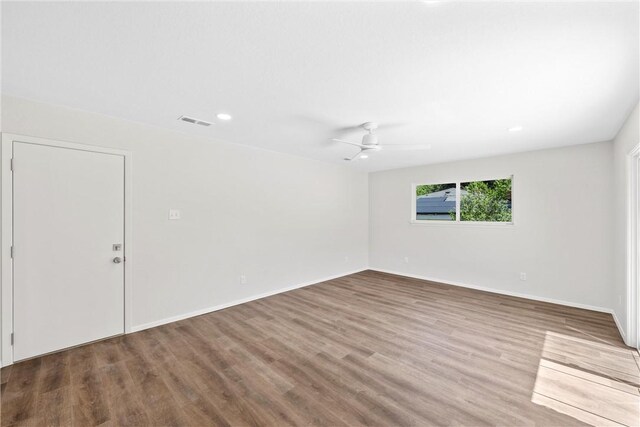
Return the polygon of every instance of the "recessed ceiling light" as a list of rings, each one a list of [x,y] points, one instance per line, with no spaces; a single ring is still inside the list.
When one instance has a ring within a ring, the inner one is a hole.
[[[216,115],[218,119],[227,121],[232,119],[232,116],[228,114],[224,113],[220,113]]]
[[[360,158],[365,159],[367,159],[369,156],[365,154],[364,154],[360,156]]]
[[[508,129],[509,132],[519,132],[523,130],[523,127],[521,126],[513,126]]]

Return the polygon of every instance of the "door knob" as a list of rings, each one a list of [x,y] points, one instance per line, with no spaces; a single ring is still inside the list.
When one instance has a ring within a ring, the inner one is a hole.
[[[114,257],[116,258],[113,258],[113,262],[117,264],[121,263],[122,262],[122,258],[118,257]]]

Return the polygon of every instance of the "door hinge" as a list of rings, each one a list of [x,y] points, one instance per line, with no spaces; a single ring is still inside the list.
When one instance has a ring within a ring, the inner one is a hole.
[[[14,345],[14,333],[11,333],[10,337],[11,343],[11,345]]]
[[[12,157],[10,160],[10,170],[13,171],[14,171],[14,160]]]
[[[14,246],[11,246],[10,253],[11,258],[13,259],[14,257]]]

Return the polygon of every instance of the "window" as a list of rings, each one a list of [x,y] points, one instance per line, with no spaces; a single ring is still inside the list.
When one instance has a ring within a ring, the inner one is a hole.
[[[456,221],[456,196],[457,192],[455,183],[449,183],[447,184],[429,184],[416,186],[416,205],[415,216],[416,220]]]
[[[419,223],[438,222],[461,223],[495,223],[512,224],[512,177],[498,179],[436,184],[418,184],[413,186],[412,222]]]
[[[460,221],[488,222],[512,222],[511,186],[512,178],[494,180],[463,182],[460,186]]]

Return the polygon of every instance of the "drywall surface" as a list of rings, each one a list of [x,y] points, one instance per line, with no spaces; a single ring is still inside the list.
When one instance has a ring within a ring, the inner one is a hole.
[[[613,251],[614,255],[613,298],[613,308],[626,336],[629,329],[628,321],[627,276],[628,263],[627,259],[628,213],[628,193],[629,189],[628,174],[628,154],[634,147],[640,143],[640,105],[636,107],[630,115],[614,141],[613,148],[613,194],[614,200],[612,207],[614,234],[614,246]]]
[[[613,256],[611,252],[613,211],[612,198],[612,143],[606,142],[481,159],[379,172],[370,174],[370,268],[383,270],[521,295],[591,307],[610,309],[612,305],[611,285]],[[513,174],[513,209],[514,225],[488,226],[453,224],[439,224],[423,225],[410,223],[412,184],[440,183],[505,177]],[[527,281],[520,280],[520,272],[526,273]]]
[[[348,167],[182,134],[101,115],[5,96],[2,100],[2,131],[6,132],[133,151],[133,258],[133,326],[138,328],[239,301],[366,268],[368,252],[368,178],[365,173],[352,171]],[[169,209],[180,209],[181,220],[168,220]],[[246,284],[241,284],[240,275],[246,276]]]

